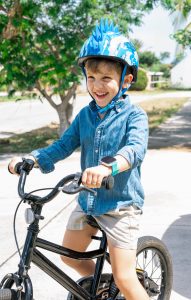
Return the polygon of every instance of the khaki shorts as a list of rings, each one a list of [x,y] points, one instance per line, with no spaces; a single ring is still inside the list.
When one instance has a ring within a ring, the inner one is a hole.
[[[125,249],[132,250],[137,250],[137,245],[139,229],[140,217],[143,211],[136,206],[132,205],[133,206],[123,207],[114,211],[111,211],[103,215],[94,217],[99,225],[105,232],[107,236],[107,239],[109,239],[113,246]],[[78,204],[72,212],[68,221],[67,228],[69,230],[83,230],[86,224],[87,224],[86,219],[86,214],[82,210]]]

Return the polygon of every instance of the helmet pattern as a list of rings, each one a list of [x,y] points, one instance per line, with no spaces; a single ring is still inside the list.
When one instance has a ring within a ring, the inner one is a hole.
[[[138,56],[136,51],[132,43],[123,35],[119,32],[118,27],[111,22],[109,24],[108,20],[104,20],[102,19],[99,25],[96,26],[91,36],[87,39],[82,48],[78,60],[78,64],[82,67],[84,63],[88,58],[93,57],[101,57],[110,59],[118,61],[124,64],[124,65],[131,66],[134,71],[134,82],[136,79],[137,71],[139,63],[138,62]]]

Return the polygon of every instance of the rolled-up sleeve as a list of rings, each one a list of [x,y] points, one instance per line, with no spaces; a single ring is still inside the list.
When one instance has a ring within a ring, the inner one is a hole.
[[[80,146],[79,118],[77,115],[76,117],[70,126],[64,133],[61,138],[55,141],[54,143],[47,147],[43,148],[37,149],[31,152],[31,154],[35,159],[37,162],[39,167],[43,173],[48,173],[54,170],[54,164],[59,161],[69,156],[74,150]]]
[[[127,128],[127,132],[126,145],[120,149],[117,153],[117,155],[120,155],[124,157],[129,163],[132,169],[138,166],[142,163],[147,149],[148,141],[148,118],[146,114],[141,108],[137,108],[129,117]]]

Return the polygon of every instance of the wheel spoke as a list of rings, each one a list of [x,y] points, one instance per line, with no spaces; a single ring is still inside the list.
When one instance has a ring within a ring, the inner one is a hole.
[[[150,295],[150,299],[157,300],[159,296],[161,293],[161,290],[163,290],[164,284],[162,284],[163,280],[163,267],[164,269],[163,263],[164,263],[162,259],[161,258],[161,253],[157,249],[151,248],[146,248],[138,254],[137,259],[137,268],[139,268],[147,272],[148,276],[148,279],[151,285],[155,284],[159,287],[157,288],[160,292],[160,294],[155,295],[152,295],[152,287],[150,293],[149,290]]]

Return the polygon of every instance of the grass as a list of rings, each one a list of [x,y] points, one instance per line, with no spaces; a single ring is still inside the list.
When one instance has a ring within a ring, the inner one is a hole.
[[[58,125],[56,124],[49,124],[51,125],[45,127],[30,131],[30,132],[23,133],[21,134],[17,134],[9,138],[6,138],[0,139],[0,154],[15,153],[29,153],[34,149],[45,147],[52,143],[53,141],[59,137],[58,134]]]
[[[21,96],[20,95],[16,96],[15,95],[10,97],[6,96],[0,96],[0,103],[5,102],[11,102],[25,100],[30,100],[28,99],[34,100],[34,96],[29,95]]]
[[[176,98],[178,99],[170,98],[165,98],[152,100],[139,103],[139,107],[140,106],[147,112],[149,120],[149,125],[150,133],[161,124],[163,123],[180,109],[183,105],[188,99],[187,97],[182,97],[184,98]]]
[[[30,153],[34,149],[43,147],[47,146],[53,142],[54,140],[58,138],[58,124],[50,124],[49,126],[45,127],[25,133],[15,135],[9,138],[0,139],[0,154],[15,153]],[[149,122],[150,132],[164,122],[181,108],[184,103],[189,99],[185,97],[184,98],[172,99],[174,98],[157,99],[149,101],[145,101],[139,104],[147,113],[149,118]]]

